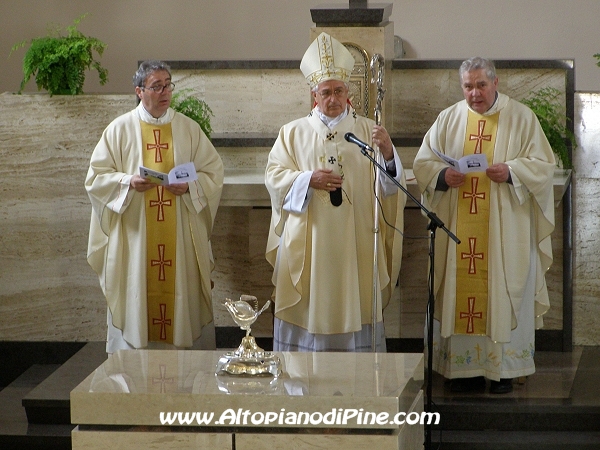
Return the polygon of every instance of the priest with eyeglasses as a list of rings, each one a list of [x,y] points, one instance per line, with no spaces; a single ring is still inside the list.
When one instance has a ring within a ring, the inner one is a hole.
[[[283,126],[269,155],[264,180],[271,197],[272,213],[266,256],[273,268],[274,332],[274,351],[372,351],[372,311],[374,284],[374,202],[379,201],[382,207],[379,221],[376,341],[376,352],[386,351],[382,309],[388,305],[398,278],[402,252],[403,211],[406,197],[386,176],[380,176],[381,194],[376,201],[374,193],[375,169],[370,160],[362,154],[359,147],[345,139],[347,132],[370,147],[379,147],[382,165],[399,182],[405,184],[404,172],[399,157],[385,128],[358,114],[349,101],[349,79],[356,60],[340,41],[323,32],[311,44],[302,59],[300,68],[311,90],[315,105],[307,116],[293,121]]]
[[[215,339],[211,294],[211,272],[214,266],[210,240],[213,225],[222,190],[224,173],[223,164],[217,152],[198,124],[170,107],[174,87],[169,66],[162,61],[144,61],[133,77],[135,92],[141,102],[135,109],[115,119],[104,131],[92,154],[85,184],[92,206],[87,259],[99,278],[107,303],[107,352],[112,353],[120,349],[159,348],[192,348],[215,349]],[[178,165],[192,164],[191,176],[188,181],[166,184],[144,176],[141,167],[165,174]]]

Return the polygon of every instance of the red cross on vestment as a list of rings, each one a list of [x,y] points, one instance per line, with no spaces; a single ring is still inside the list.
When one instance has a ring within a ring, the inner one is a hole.
[[[475,176],[471,178],[471,192],[463,192],[463,199],[471,199],[470,210],[470,214],[477,214],[478,211],[477,206],[477,199],[485,199],[485,192],[478,193],[477,191],[479,179],[480,178]]]
[[[492,135],[483,135],[484,130],[485,128],[486,120],[478,120],[478,135],[472,134],[469,135],[469,141],[477,140],[474,153],[478,154],[482,152],[482,140],[491,141]]]
[[[476,270],[475,259],[484,260],[484,253],[475,253],[476,241],[477,239],[474,237],[469,237],[469,253],[465,252],[461,252],[461,259],[470,259],[468,273],[471,275],[476,274]]]
[[[158,129],[153,130],[155,144],[147,144],[146,150],[155,150],[155,162],[158,163],[162,162],[162,149],[167,150],[170,146],[166,143],[160,143],[161,137],[160,135],[162,130]]]
[[[157,216],[157,221],[164,221],[164,206],[172,206],[172,200],[164,200],[164,186],[157,186],[157,194],[158,200],[150,200],[149,205],[151,207],[158,207]]]
[[[153,318],[153,325],[157,325],[160,324],[160,339],[162,340],[166,340],[166,325],[172,326],[171,325],[171,319],[166,319],[166,304],[162,303],[158,306],[160,306],[160,312],[161,316],[160,319],[156,318]]]
[[[165,248],[165,244],[159,244],[158,246],[159,260],[151,260],[151,266],[159,266],[159,278],[158,276],[159,281],[165,281],[166,278],[165,273],[165,266],[172,266],[172,260],[165,260],[164,258]]]
[[[468,318],[466,333],[469,334],[474,332],[474,318],[479,318],[480,320],[483,316],[482,312],[474,312],[475,297],[468,297],[468,312],[460,312],[460,319]]]
[[[159,367],[160,377],[153,377],[152,380],[152,384],[160,384],[160,393],[165,393],[166,391],[166,384],[173,384],[174,380],[174,377],[166,377],[166,370],[167,368],[165,364],[160,364]],[[161,307],[163,306],[162,304]]]

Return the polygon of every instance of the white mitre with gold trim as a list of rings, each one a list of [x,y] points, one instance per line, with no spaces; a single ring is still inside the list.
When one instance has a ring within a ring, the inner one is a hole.
[[[334,38],[323,32],[313,41],[305,53],[301,61],[300,68],[308,83],[312,89],[321,82],[329,80],[336,80],[348,82],[355,63],[354,58],[350,52],[344,45]]]

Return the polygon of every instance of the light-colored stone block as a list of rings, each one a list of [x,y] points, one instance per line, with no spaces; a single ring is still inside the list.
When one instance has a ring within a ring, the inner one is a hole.
[[[72,432],[72,450],[150,450],[157,449],[180,450],[233,450],[233,434],[174,432],[173,430],[163,431],[145,427],[134,432],[116,431],[83,431],[76,427]]]

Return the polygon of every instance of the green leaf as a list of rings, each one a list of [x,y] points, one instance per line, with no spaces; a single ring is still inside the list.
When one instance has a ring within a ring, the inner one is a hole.
[[[566,125],[570,119],[565,115],[563,105],[559,102],[560,92],[557,88],[546,87],[539,90],[531,92],[529,97],[521,101],[533,111],[537,117],[549,143],[558,159],[559,166],[565,169],[572,169],[572,163],[569,156],[569,145],[573,151],[576,147],[576,140],[574,134],[568,129]]]
[[[23,59],[23,78],[20,85],[19,94],[28,82],[34,76],[38,90],[46,89],[51,95],[73,95],[82,94],[87,70],[93,69],[98,72],[100,85],[108,83],[108,72],[93,55],[94,50],[101,57],[107,45],[96,38],[85,36],[77,28],[78,24],[89,14],[85,14],[74,20],[73,25],[66,27],[67,35],[61,35],[62,30],[59,26],[51,29],[46,36],[32,39]],[[12,46],[11,53],[26,45],[25,41]]]
[[[212,134],[211,117],[215,117],[211,109],[205,101],[191,94],[193,93],[192,89],[184,89],[174,93],[171,102],[171,107],[175,110],[185,115],[199,124],[203,131],[210,140],[211,132]]]

